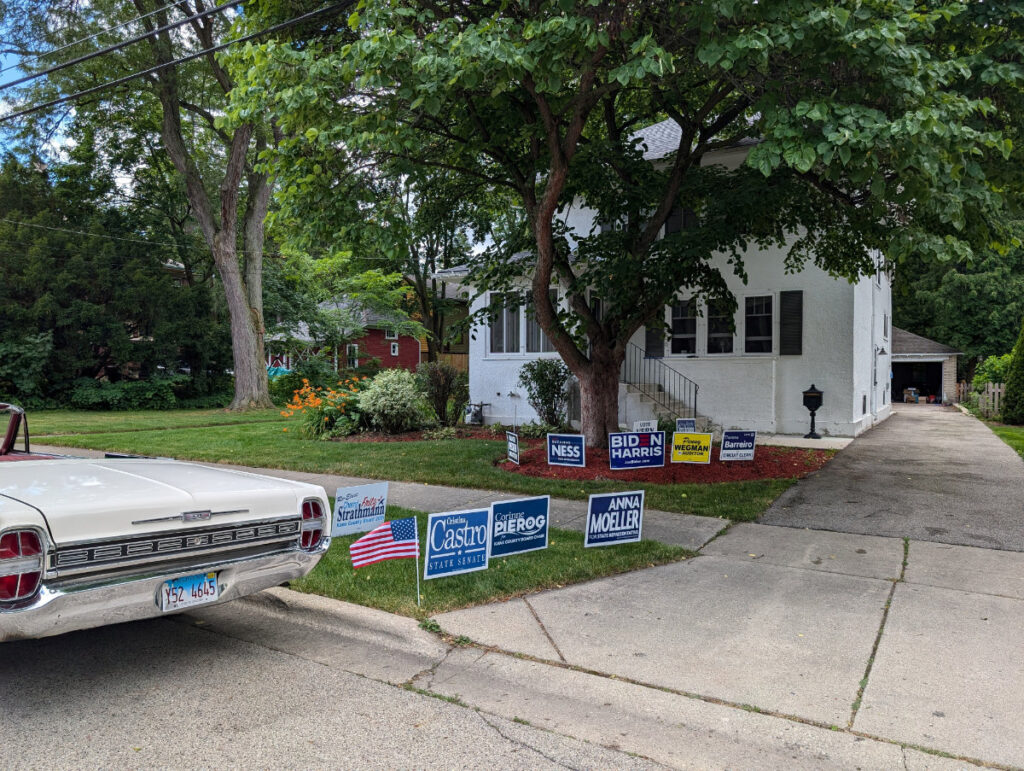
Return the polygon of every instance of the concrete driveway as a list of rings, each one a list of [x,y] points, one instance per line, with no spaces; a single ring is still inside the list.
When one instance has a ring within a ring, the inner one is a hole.
[[[1024,552],[1024,461],[979,421],[951,408],[920,405],[894,405],[896,414],[855,441],[822,470],[789,489],[760,518],[763,524],[895,537]]]

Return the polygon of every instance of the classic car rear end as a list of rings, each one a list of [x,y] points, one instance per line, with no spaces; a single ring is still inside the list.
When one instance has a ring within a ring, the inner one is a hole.
[[[31,456],[27,451],[0,453],[0,641],[48,636],[73,630],[179,612],[195,605],[225,602],[307,574],[330,545],[329,502],[322,487],[236,471],[161,459],[129,458],[90,459]]]

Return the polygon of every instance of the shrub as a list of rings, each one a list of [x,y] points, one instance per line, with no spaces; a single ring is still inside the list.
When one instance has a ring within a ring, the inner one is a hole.
[[[70,403],[74,408],[89,410],[151,410],[172,409],[178,406],[173,387],[183,378],[177,377],[166,377],[147,380],[108,382],[81,377],[74,382],[70,395]]]
[[[1012,353],[999,356],[990,356],[983,360],[976,370],[972,383],[972,390],[978,393],[983,393],[986,383],[1005,383],[1011,361]]]
[[[459,371],[447,362],[424,362],[417,369],[417,380],[421,391],[425,394],[440,426],[455,426],[469,398],[469,390],[468,375]]]
[[[519,384],[526,389],[528,402],[537,413],[543,423],[557,426],[565,423],[570,372],[567,366],[559,359],[537,359],[523,365],[519,373]]]
[[[324,356],[317,354],[297,363],[292,370],[281,372],[271,379],[269,383],[269,391],[272,399],[279,404],[289,402],[294,394],[307,384],[315,388],[330,388],[337,384],[339,377],[333,366]]]
[[[436,429],[428,430],[423,433],[423,439],[438,441],[455,439],[458,437],[456,429],[452,426],[444,426]]]
[[[1005,391],[1003,403],[1001,409],[1001,417],[1003,422],[1015,425],[1024,425],[1024,325],[1021,331],[1013,351],[1011,360],[1007,368],[1005,380]]]
[[[326,388],[310,384],[308,380],[304,381],[302,387],[293,394],[292,398],[281,413],[284,417],[291,417],[298,413],[301,417],[299,432],[304,438],[324,440],[336,437],[349,435],[359,430],[364,422],[358,407],[358,392],[361,381],[354,379],[337,382],[338,388]]]
[[[554,425],[543,423],[530,422],[519,426],[517,432],[520,437],[524,439],[542,439],[549,433],[558,433],[558,427]]]
[[[402,369],[390,369],[382,372],[366,383],[358,398],[359,407],[372,427],[387,433],[397,433],[418,428],[425,423],[424,413],[429,411],[429,407],[425,405],[422,393],[418,390],[415,376],[409,371]]]
[[[38,399],[43,395],[48,365],[54,347],[52,331],[19,338],[0,340],[0,395],[16,395],[22,399]]]

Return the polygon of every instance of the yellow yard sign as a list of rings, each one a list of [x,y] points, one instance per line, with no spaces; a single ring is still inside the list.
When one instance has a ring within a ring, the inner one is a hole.
[[[711,459],[712,434],[706,433],[691,433],[675,432],[673,436],[671,462],[676,463],[690,463],[709,464]]]

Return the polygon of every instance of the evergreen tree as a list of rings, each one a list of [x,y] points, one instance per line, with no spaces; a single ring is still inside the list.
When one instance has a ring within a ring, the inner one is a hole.
[[[1005,385],[1005,396],[1002,408],[1002,418],[1003,422],[1015,425],[1024,424],[1024,324],[1022,324],[1021,332],[1014,348]]]

